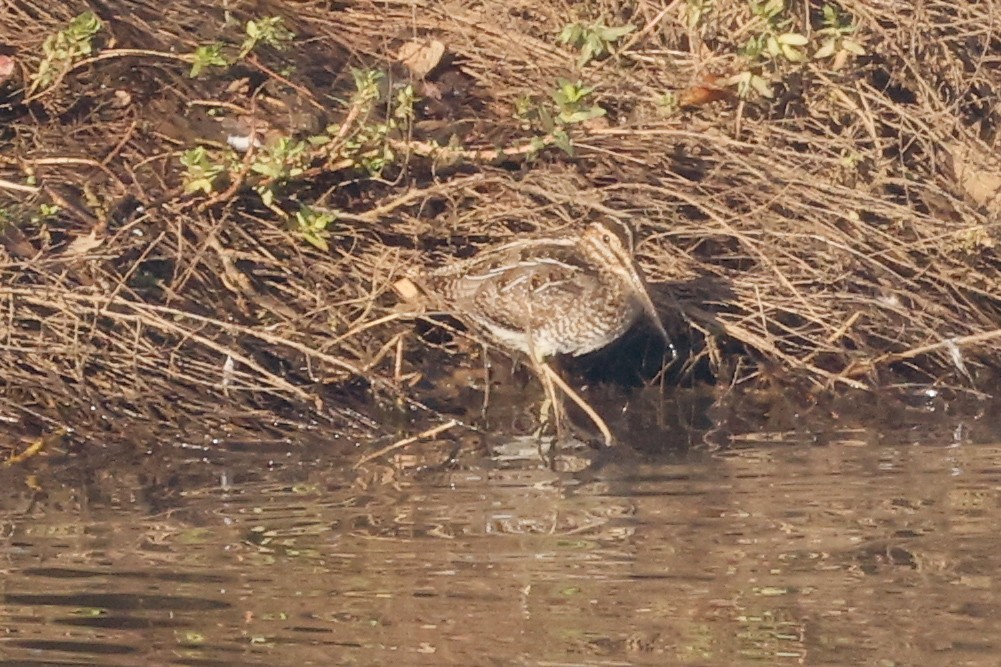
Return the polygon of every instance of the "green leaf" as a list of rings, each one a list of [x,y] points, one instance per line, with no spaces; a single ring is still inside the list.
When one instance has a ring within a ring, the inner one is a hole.
[[[556,125],[555,120],[549,110],[543,107],[538,108],[539,118],[539,123],[543,131],[547,132],[552,132]]]
[[[580,39],[582,31],[582,25],[575,23],[570,24],[566,24],[558,37],[558,42],[565,45],[576,44]]]
[[[568,24],[563,27],[557,39],[559,43],[573,47],[580,48],[581,52],[578,59],[578,64],[582,67],[593,59],[608,53],[610,45],[636,29],[631,25],[609,27],[600,22],[589,25],[585,25],[578,23]]]
[[[781,46],[777,39],[773,36],[769,35],[767,38],[766,45],[767,51],[772,57],[776,57],[780,54],[781,50]]]
[[[242,59],[260,44],[266,44],[275,48],[281,50],[294,38],[295,34],[285,28],[282,17],[274,16],[248,21],[245,30],[247,37],[242,44],[238,58]]]
[[[601,32],[601,37],[607,42],[611,43],[616,41],[629,34],[635,30],[635,26],[628,24],[617,27],[610,27],[604,28]]]
[[[574,157],[574,151],[573,146],[568,134],[562,130],[557,130],[552,133],[553,141],[553,145],[562,150],[570,157]]]
[[[201,178],[199,179],[195,179],[187,182],[184,187],[184,192],[189,194],[200,191],[206,194],[213,192],[213,183],[211,179],[205,178]]]
[[[844,50],[857,56],[863,56],[867,54],[863,46],[857,42],[851,39],[843,39],[841,45]]]
[[[751,87],[762,96],[770,99],[775,95],[769,81],[763,77],[752,74],[749,82]]]
[[[329,251],[329,245],[325,239],[312,232],[303,232],[302,235],[303,239],[324,253]]]
[[[196,78],[206,69],[213,66],[222,67],[226,67],[230,64],[226,57],[222,54],[222,45],[215,42],[215,44],[204,45],[197,47],[193,54],[192,68],[189,74],[190,78]]]
[[[186,151],[181,155],[180,160],[183,166],[190,167],[201,164],[205,160],[206,154],[205,147],[199,146]]]
[[[805,60],[805,57],[802,52],[791,46],[783,43],[781,46],[783,56],[791,62],[801,62]]]
[[[566,124],[582,123],[586,120],[590,120],[593,118],[600,118],[608,112],[600,106],[593,106],[586,109],[582,109],[565,114],[561,112],[560,116]]]
[[[797,33],[783,33],[776,38],[778,42],[785,45],[796,46],[805,46],[809,41],[807,37]]]
[[[831,38],[823,43],[819,49],[814,54],[814,59],[823,59],[831,56],[837,51],[837,39]]]

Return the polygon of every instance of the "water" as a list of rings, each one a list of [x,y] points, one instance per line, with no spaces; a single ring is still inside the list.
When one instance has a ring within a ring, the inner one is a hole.
[[[728,434],[726,447],[663,448],[650,455],[629,449],[589,456],[577,472],[555,472],[540,464],[528,440],[502,441],[492,454],[467,446],[451,469],[433,466],[449,453],[444,443],[423,443],[355,471],[350,466],[364,451],[350,446],[226,445],[205,449],[160,443],[144,449],[46,457],[0,473],[0,665],[700,665],[933,665],[995,667],[1001,663],[1001,510],[1001,437],[980,421],[939,414],[878,429],[837,428],[838,417],[824,425],[824,432],[752,431]]]

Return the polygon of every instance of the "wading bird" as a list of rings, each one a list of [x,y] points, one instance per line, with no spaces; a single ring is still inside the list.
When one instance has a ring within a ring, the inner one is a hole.
[[[674,348],[654,307],[643,278],[634,260],[633,232],[628,225],[611,217],[590,223],[581,234],[516,241],[482,250],[475,256],[416,274],[413,278],[430,299],[434,307],[451,314],[500,347],[526,354],[545,389],[547,401],[542,414],[552,408],[558,439],[562,434],[566,415],[556,393],[557,386],[586,412],[610,445],[613,439],[610,430],[598,414],[550,367],[549,358],[563,354],[577,356],[601,349],[624,335],[642,315],[646,314],[670,349]]]

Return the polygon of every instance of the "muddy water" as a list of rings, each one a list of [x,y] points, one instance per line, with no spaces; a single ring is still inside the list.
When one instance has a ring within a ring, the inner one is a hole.
[[[726,447],[682,446],[644,453],[628,448],[586,456],[576,472],[555,472],[540,464],[531,442],[517,438],[491,440],[491,450],[466,446],[450,467],[433,467],[449,447],[436,442],[354,472],[347,464],[363,452],[350,442],[308,447],[285,443],[145,443],[132,450],[43,457],[27,469],[0,470],[0,665],[923,665],[1001,665],[1001,441],[986,424],[943,414],[881,428],[814,431],[729,433]]]

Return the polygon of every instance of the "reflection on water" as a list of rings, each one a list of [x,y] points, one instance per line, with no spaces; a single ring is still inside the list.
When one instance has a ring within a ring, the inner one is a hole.
[[[342,463],[361,453],[314,449],[256,455],[246,447],[202,451],[162,446],[155,453],[115,462],[74,459],[28,477],[23,469],[0,473],[0,665],[744,665],[998,665],[1001,661],[1001,554],[996,537],[1001,529],[1001,446],[984,437],[974,438],[943,416],[939,428],[902,426],[892,432],[829,432],[825,440],[772,433],[730,437],[730,447],[712,451],[704,447],[645,455],[627,449],[602,455],[579,473],[551,472],[534,457],[466,451],[452,470],[419,468],[403,471],[383,463],[355,472]]]

